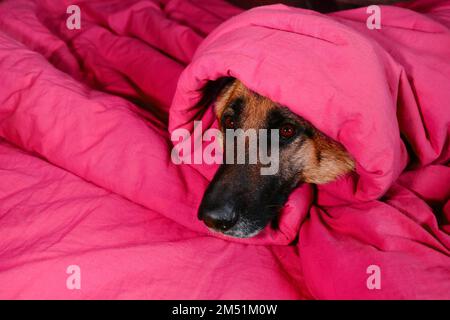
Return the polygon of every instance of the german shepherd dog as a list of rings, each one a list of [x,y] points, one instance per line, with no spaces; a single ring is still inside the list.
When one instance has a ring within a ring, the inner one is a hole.
[[[279,172],[272,175],[260,175],[261,163],[251,164],[222,164],[205,192],[197,215],[210,229],[232,237],[245,238],[255,236],[270,223],[275,227],[278,213],[285,203],[292,190],[301,183],[324,184],[333,181],[354,170],[355,164],[351,156],[342,145],[334,141],[318,130],[314,126],[285,107],[248,89],[240,80],[232,78],[223,78],[206,84],[200,104],[205,106],[215,101],[215,111],[222,133],[227,129],[278,129],[279,141]],[[381,4],[392,3],[396,1],[360,1],[365,4]],[[340,9],[350,2],[357,1],[344,0]],[[323,1],[311,1],[311,3],[319,3]],[[329,1],[336,4],[340,1]],[[228,145],[224,143],[224,148]]]

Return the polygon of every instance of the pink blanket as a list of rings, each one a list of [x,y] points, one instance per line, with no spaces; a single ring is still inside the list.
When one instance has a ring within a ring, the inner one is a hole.
[[[80,31],[66,28],[67,8],[74,1],[10,0],[0,4],[0,298],[61,298],[241,299],[450,298],[450,175],[449,162],[450,84],[450,0],[417,1],[399,7],[382,7],[381,30],[369,30],[366,25],[367,15],[365,8],[326,15],[278,5],[243,12],[221,0],[137,0],[79,1],[82,18]],[[170,132],[178,128],[192,129],[193,121],[202,119],[204,128],[216,126],[211,107],[204,110],[193,108],[206,81],[226,75],[237,77],[250,88],[290,108],[347,148],[358,164],[354,174],[319,188],[304,184],[292,193],[279,218],[279,230],[267,229],[254,238],[239,240],[211,234],[195,216],[202,195],[217,167],[209,165],[177,165],[172,162]],[[71,265],[80,268],[79,290],[67,285]]]

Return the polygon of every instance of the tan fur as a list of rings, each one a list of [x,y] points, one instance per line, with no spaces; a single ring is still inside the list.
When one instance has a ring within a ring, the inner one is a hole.
[[[217,98],[216,103],[216,115],[218,119],[221,119],[224,112],[228,105],[231,101],[238,93],[240,81],[233,81],[233,83],[229,86],[225,87]]]
[[[272,109],[276,108],[276,105],[272,101],[268,99],[253,93],[250,93],[246,100],[246,107],[244,108],[242,116],[243,120],[243,129],[246,130],[252,128],[262,128],[269,114]]]
[[[351,172],[354,168],[354,163],[349,154],[337,143],[324,136],[320,133],[316,132],[313,138],[306,140],[298,154],[303,164],[302,179],[304,182],[316,184],[324,184],[335,180],[346,173]]]

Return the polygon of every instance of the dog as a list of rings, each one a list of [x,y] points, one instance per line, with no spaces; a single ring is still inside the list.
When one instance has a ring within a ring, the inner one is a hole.
[[[222,132],[227,129],[279,129],[279,172],[273,175],[260,175],[261,163],[251,164],[222,164],[205,192],[198,211],[198,218],[204,222],[208,228],[231,237],[244,238],[255,236],[270,223],[276,228],[277,216],[293,189],[301,183],[326,184],[353,171],[355,167],[354,160],[341,144],[331,139],[317,129],[310,123],[279,104],[250,90],[239,79],[223,78],[208,83],[203,90],[203,97],[198,104],[208,106],[215,101],[217,119]],[[339,0],[331,1],[285,0],[288,4],[324,12],[375,4],[391,4],[401,1],[389,0]],[[245,7],[272,3],[272,0],[249,0],[237,2]]]
[[[197,216],[211,229],[229,236],[240,238],[247,238],[256,235],[271,222],[276,221],[277,214],[283,206],[292,190],[300,183],[322,184],[330,182],[352,171],[355,166],[354,160],[341,144],[329,138],[304,119],[295,114],[288,109],[250,90],[239,79],[229,78],[222,78],[207,85],[204,90],[202,105],[208,105],[215,99],[215,112],[221,131],[242,129],[243,130],[278,129],[279,141],[279,172],[270,176],[260,174],[261,163],[251,164],[222,164],[204,194]]]

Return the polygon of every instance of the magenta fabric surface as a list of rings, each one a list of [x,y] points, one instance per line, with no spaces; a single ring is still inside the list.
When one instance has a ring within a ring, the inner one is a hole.
[[[370,30],[365,26],[368,15],[364,8],[325,15],[279,5],[262,7],[243,12],[221,0],[136,0],[78,1],[82,16],[81,30],[68,30],[66,9],[73,1],[6,0],[0,6],[0,298],[115,299],[314,299],[450,298],[450,198],[449,139],[450,107],[450,0],[417,1],[394,7],[382,7],[382,30]],[[320,186],[301,185],[292,193],[279,218],[279,231],[268,228],[254,238],[237,240],[210,233],[196,216],[201,197],[217,166],[205,165],[176,165],[172,163],[170,133],[177,128],[193,129],[193,120],[202,120],[203,129],[217,126],[211,106],[202,111],[194,107],[200,96],[199,89],[209,80],[228,75],[237,77],[252,89],[288,107],[344,146],[356,158],[356,172],[335,182]],[[82,273],[81,290],[68,290],[66,267],[78,264]],[[381,290],[369,290],[366,282],[370,265],[381,267]]]

